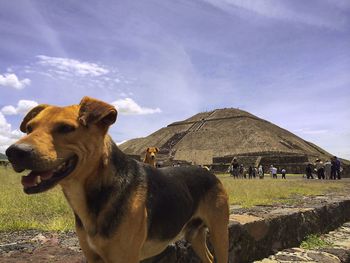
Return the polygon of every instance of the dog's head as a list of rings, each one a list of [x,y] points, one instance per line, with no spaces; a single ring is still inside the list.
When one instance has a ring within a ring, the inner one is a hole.
[[[42,192],[51,188],[65,178],[73,177],[78,175],[79,168],[90,163],[93,166],[92,160],[98,159],[103,150],[104,142],[109,126],[115,122],[117,117],[117,111],[113,106],[98,100],[87,97],[84,97],[79,104],[65,107],[59,107],[43,104],[32,109],[24,118],[19,129],[27,135],[25,136],[12,145],[6,150],[6,154],[13,167],[16,172],[21,172],[27,169],[32,171],[27,176],[22,176],[22,182],[25,192],[29,194]]]
[[[159,150],[157,147],[148,147],[146,150],[146,154],[150,159],[154,160]]]

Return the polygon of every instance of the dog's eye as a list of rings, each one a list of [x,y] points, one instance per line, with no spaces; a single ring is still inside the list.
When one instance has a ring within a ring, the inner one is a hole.
[[[31,133],[33,130],[32,126],[31,125],[27,125],[26,130],[27,134]]]
[[[65,124],[58,126],[56,131],[59,133],[69,133],[75,131],[76,128],[73,126]]]

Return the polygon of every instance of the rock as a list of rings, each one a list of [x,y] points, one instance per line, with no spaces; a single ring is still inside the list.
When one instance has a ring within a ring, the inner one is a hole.
[[[41,233],[35,236],[35,237],[31,239],[31,241],[36,242],[40,242],[42,244],[47,242],[48,240],[48,238],[47,238]]]

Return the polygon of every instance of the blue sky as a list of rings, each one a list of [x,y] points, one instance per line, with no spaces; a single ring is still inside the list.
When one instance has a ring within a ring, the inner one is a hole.
[[[346,0],[212,0],[82,1],[37,1],[14,0],[0,2],[0,152],[21,135],[17,128],[26,111],[38,103],[61,105],[77,104],[84,95],[95,97],[116,105],[120,113],[117,122],[110,130],[112,137],[118,142],[137,137],[145,136],[172,122],[187,118],[198,112],[226,107],[238,107],[289,130],[301,137],[317,144],[333,154],[350,159],[350,2]]]

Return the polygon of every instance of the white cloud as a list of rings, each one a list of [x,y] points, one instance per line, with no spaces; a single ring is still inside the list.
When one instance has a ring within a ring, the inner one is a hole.
[[[142,115],[149,114],[160,113],[161,112],[160,108],[155,108],[155,109],[143,107],[139,106],[133,99],[129,98],[124,98],[126,99],[120,99],[113,102],[110,104],[114,105],[121,114],[130,115]]]
[[[95,63],[87,62],[82,62],[78,60],[67,58],[55,57],[51,57],[43,55],[36,56],[39,60],[38,64],[47,67],[51,68],[51,71],[56,73],[59,75],[70,75],[83,76],[81,77],[87,76],[91,76],[95,77],[107,74],[109,73],[109,70],[105,67],[99,65]]]
[[[10,87],[11,88],[18,89],[22,89],[26,86],[30,85],[31,82],[30,79],[26,78],[21,80],[13,73],[6,73],[3,75],[0,74],[0,86]]]
[[[6,133],[11,130],[11,125],[8,123],[7,122],[3,114],[0,111],[0,135],[2,135]]]
[[[24,114],[28,112],[29,110],[38,105],[38,103],[34,101],[30,100],[20,100],[17,105],[17,107],[15,107],[11,105],[4,106],[1,110],[1,113],[5,115],[11,115]]]
[[[5,118],[5,117],[0,111],[0,152],[4,153],[7,148],[13,143],[17,140],[23,135],[20,131],[11,129],[11,124],[9,124]]]
[[[9,106],[4,106],[1,110],[1,112],[5,115],[16,115],[17,113],[17,111],[15,107],[11,105],[7,105]]]

